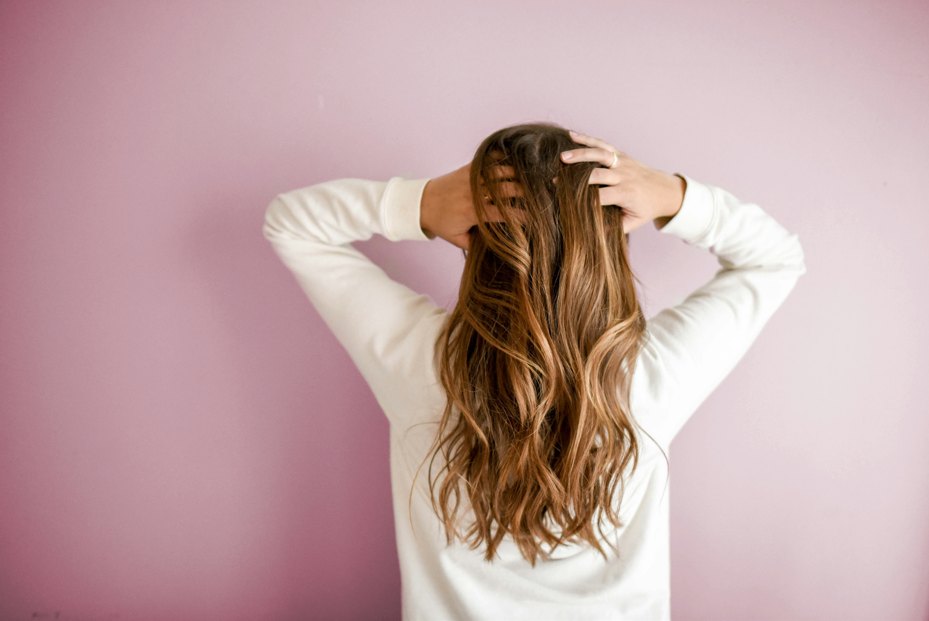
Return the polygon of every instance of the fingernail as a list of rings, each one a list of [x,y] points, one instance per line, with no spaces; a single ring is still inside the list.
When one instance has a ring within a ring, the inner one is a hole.
[[[563,152],[562,154],[562,158],[565,160],[569,160],[573,157],[573,153],[569,152]]]
[[[569,134],[572,135],[577,135],[577,133],[572,130],[569,130]]]

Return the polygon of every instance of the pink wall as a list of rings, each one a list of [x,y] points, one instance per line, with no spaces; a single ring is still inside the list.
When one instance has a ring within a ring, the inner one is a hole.
[[[3,2],[0,9],[0,619],[60,614],[59,619],[373,619],[399,617],[399,583],[389,491],[387,423],[360,376],[260,234],[265,207],[276,193],[338,177],[436,176],[466,162],[481,139],[499,126],[548,119],[604,138],[652,167],[683,172],[760,204],[802,239],[809,271],[747,356],[685,428],[672,448],[672,600],[676,619],[929,619],[929,408],[926,404],[929,200],[929,6],[924,2],[433,2],[216,2]],[[683,297],[717,269],[713,258],[644,226],[631,242],[650,314]],[[462,263],[459,251],[441,242],[392,244],[380,239],[360,245],[391,274],[443,303],[452,303]]]

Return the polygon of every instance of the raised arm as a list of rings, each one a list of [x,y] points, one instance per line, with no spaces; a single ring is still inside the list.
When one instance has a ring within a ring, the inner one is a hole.
[[[427,180],[407,180],[397,177],[386,182],[346,179],[327,182],[281,194],[267,208],[263,232],[285,265],[290,269],[318,312],[347,351],[369,385],[378,401],[393,423],[417,414],[410,411],[410,394],[424,391],[423,383],[435,374],[425,366],[431,358],[421,354],[431,349],[436,326],[447,312],[430,299],[391,279],[364,255],[351,246],[351,242],[368,239],[376,233],[390,240],[429,240],[420,227],[420,199]]]
[[[803,251],[796,234],[791,234],[756,204],[744,203],[724,190],[684,177],[688,184],[681,210],[660,231],[680,238],[689,244],[708,250],[717,257],[721,267],[714,277],[687,297],[682,303],[661,311],[648,321],[646,344],[640,357],[637,384],[643,415],[651,417],[668,445],[698,407],[732,370],[806,270]]]
[[[721,268],[714,277],[673,308],[664,309],[648,321],[645,343],[638,360],[632,386],[631,400],[634,416],[666,447],[697,408],[732,370],[805,271],[804,255],[796,234],[791,234],[755,204],[743,203],[727,191],[697,182],[689,177],[656,171],[618,151],[602,140],[575,134],[574,140],[588,147],[563,153],[564,162],[598,161],[605,167],[593,170],[590,183],[600,185],[600,203],[620,206],[624,212],[624,227],[627,232],[653,219],[657,229],[717,255]]]

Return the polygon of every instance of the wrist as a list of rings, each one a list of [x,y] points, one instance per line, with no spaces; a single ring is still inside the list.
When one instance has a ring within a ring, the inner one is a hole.
[[[434,202],[433,198],[434,194],[434,179],[429,179],[424,187],[420,203],[420,227],[424,234],[431,239],[435,238],[431,223],[432,209]]]
[[[679,174],[668,175],[668,187],[667,198],[663,209],[661,215],[654,220],[655,227],[659,230],[665,226],[681,210],[686,189],[686,180]]]
[[[686,180],[680,175],[674,174],[670,176],[670,187],[668,203],[668,209],[663,216],[669,219],[673,218],[680,210],[682,206],[684,197],[686,190]]]

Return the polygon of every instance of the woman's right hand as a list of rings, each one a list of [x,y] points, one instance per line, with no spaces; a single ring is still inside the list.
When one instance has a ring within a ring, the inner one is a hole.
[[[429,180],[424,187],[420,207],[420,225],[425,235],[431,239],[439,237],[458,247],[466,250],[470,247],[471,229],[478,224],[478,217],[475,211],[470,183],[470,163],[452,172]],[[515,174],[511,166],[496,166],[493,171],[494,177],[499,185],[499,192],[506,197],[522,196],[522,190],[516,183],[507,180]],[[490,203],[485,202],[484,206],[487,222],[499,222],[504,220],[497,207]]]
[[[600,163],[606,168],[596,168],[591,173],[588,183],[600,186],[599,193],[601,205],[615,205],[622,209],[623,232],[627,233],[652,220],[659,231],[680,210],[686,188],[686,182],[682,177],[659,171],[637,161],[601,140],[571,131],[572,140],[587,147],[563,152],[561,156],[565,163],[592,161]]]

